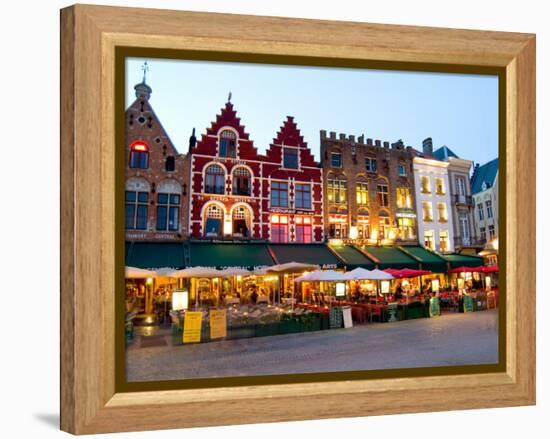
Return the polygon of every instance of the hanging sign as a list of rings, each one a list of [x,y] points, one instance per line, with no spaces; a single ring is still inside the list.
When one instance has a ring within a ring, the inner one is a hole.
[[[227,336],[227,321],[226,310],[210,310],[210,338],[213,339],[219,338],[223,338]]]
[[[183,339],[183,343],[196,343],[200,342],[201,338],[202,319],[203,313],[201,312],[186,312],[185,315],[184,320]]]

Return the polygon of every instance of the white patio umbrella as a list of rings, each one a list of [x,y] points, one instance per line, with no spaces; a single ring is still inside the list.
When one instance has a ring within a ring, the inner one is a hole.
[[[134,267],[126,266],[125,269],[125,277],[130,279],[154,277],[156,273],[155,272],[155,271]]]
[[[346,279],[344,273],[333,271],[335,270],[329,270],[323,271],[319,270],[319,271],[312,272],[308,274],[308,281],[324,281],[328,282],[335,281],[345,281]]]
[[[346,280],[391,280],[395,278],[392,275],[383,271],[376,269],[372,270],[368,270],[361,267],[359,267],[345,274]]]
[[[175,269],[167,267],[162,267],[164,268],[159,268],[155,270],[155,274],[160,277],[176,277],[175,274],[178,271]]]
[[[252,273],[254,272],[242,268],[234,267],[230,267],[223,270],[219,270],[220,272],[220,277],[244,276],[249,276],[255,273]]]
[[[198,267],[189,267],[184,269],[178,270],[174,272],[174,277],[181,278],[201,277],[204,278],[212,278],[221,277],[222,271],[218,270],[214,268],[196,266]]]
[[[280,273],[285,272],[297,272],[309,270],[317,270],[321,267],[316,264],[301,263],[292,261],[287,263],[279,264],[268,267],[267,271],[270,272]]]

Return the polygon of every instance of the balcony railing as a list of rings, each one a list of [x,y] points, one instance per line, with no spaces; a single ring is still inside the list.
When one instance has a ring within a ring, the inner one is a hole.
[[[472,206],[473,204],[472,196],[471,195],[453,194],[453,199],[456,204],[462,204]]]

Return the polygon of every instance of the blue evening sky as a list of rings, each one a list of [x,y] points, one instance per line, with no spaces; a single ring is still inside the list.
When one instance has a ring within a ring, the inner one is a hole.
[[[435,148],[445,144],[460,157],[484,164],[498,156],[498,76],[403,72],[360,69],[325,68],[213,62],[148,59],[147,82],[152,89],[150,102],[169,136],[180,153],[186,152],[191,131],[196,126],[198,139],[223,107],[231,90],[234,108],[258,150],[262,153],[272,141],[287,115],[294,116],[300,130],[315,156],[319,161],[319,133],[321,129],[393,142],[401,138],[406,144],[421,150],[423,138],[432,137]],[[126,63],[126,106],[130,105],[135,98],[134,85],[142,80],[143,73],[141,67],[145,59],[129,58]]]

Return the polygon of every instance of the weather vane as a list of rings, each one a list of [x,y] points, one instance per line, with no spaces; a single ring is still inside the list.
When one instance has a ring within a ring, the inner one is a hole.
[[[148,64],[146,60],[140,69],[143,71],[143,82],[145,85],[146,81],[146,74],[149,70]]]

